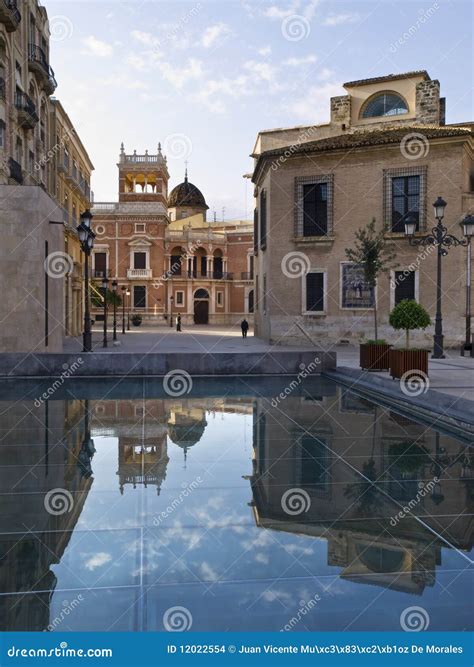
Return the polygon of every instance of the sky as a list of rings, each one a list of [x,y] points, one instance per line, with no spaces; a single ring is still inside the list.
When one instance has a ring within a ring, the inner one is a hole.
[[[128,153],[156,152],[159,141],[168,159],[170,188],[182,181],[187,160],[190,181],[200,188],[217,220],[251,219],[253,187],[242,175],[252,170],[251,154],[258,130],[329,121],[329,97],[344,94],[342,84],[346,81],[426,68],[432,79],[440,79],[442,95],[447,97],[447,123],[473,120],[473,5],[465,0],[340,2],[332,0],[289,0],[281,3],[244,0],[202,0],[163,2],[156,0],[88,0],[44,1],[51,23],[51,63],[59,84],[55,94],[63,103],[95,166],[92,183],[96,201],[116,201],[118,193],[117,163],[122,140]]]

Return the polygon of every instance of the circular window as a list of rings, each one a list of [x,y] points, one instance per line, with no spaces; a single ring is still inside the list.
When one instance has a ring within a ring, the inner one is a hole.
[[[103,235],[105,232],[105,227],[103,225],[100,225],[96,226],[96,233],[99,235]]]

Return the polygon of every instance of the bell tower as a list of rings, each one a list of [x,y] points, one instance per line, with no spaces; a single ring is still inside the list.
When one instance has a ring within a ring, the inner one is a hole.
[[[127,154],[122,142],[118,166],[119,170],[119,202],[135,203],[146,202],[161,203],[166,209],[168,196],[168,184],[169,176],[166,156],[163,156],[160,142],[156,154],[149,154],[147,149],[144,154],[137,154],[136,150],[131,154]]]

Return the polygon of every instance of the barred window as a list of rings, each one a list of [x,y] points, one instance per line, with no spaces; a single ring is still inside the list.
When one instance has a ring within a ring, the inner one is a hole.
[[[258,252],[259,235],[258,234],[258,210],[256,207],[254,210],[254,254],[257,254]]]
[[[306,282],[306,302],[305,306],[306,312],[320,312],[324,311],[324,273],[320,272],[312,272],[305,275],[304,279]]]
[[[406,299],[415,300],[415,271],[395,271],[394,281],[395,285],[394,301],[395,305]]]
[[[427,166],[384,170],[384,221],[388,230],[395,233],[405,233],[405,221],[409,215],[414,216],[417,221],[417,231],[423,231],[426,227],[426,210]]]
[[[267,210],[266,191],[262,190],[260,194],[260,207],[259,211],[260,225],[260,235],[259,233],[260,246],[262,249],[266,249],[267,225]]]
[[[312,237],[331,236],[333,229],[333,216],[332,212],[333,200],[333,175],[322,175],[309,177],[296,177],[295,182],[295,237]]]

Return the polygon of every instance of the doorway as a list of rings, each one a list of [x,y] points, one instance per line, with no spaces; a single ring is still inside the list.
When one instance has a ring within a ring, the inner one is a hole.
[[[209,293],[204,289],[200,289],[195,292],[194,299],[194,324],[208,324],[209,320]]]

